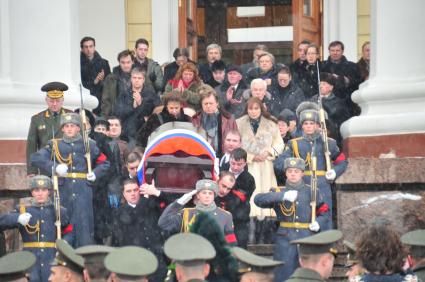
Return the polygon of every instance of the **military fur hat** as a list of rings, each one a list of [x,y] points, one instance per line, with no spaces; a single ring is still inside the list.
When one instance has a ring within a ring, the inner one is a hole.
[[[42,86],[41,91],[46,92],[47,97],[54,99],[62,98],[64,95],[64,91],[68,90],[68,86],[65,84],[61,82],[50,82]]]
[[[300,113],[300,116],[299,118],[301,126],[305,121],[312,121],[318,123],[319,123],[319,112],[314,110],[305,110]]]
[[[298,118],[299,120],[301,112],[305,111],[306,110],[312,110],[319,111],[319,107],[317,103],[315,102],[307,101],[303,101],[305,102],[300,103],[297,108],[296,111],[296,115]]]
[[[331,74],[325,72],[320,74],[320,79],[321,83],[322,81],[326,82],[331,85],[334,86],[336,85],[336,78]]]
[[[29,184],[30,190],[32,190],[38,188],[43,188],[52,189],[53,186],[52,183],[51,179],[49,177],[42,175],[36,175],[29,180]]]
[[[60,125],[62,128],[65,124],[72,123],[78,126],[81,126],[81,118],[79,114],[75,113],[67,113],[62,115],[61,116]]]
[[[34,254],[28,251],[17,251],[19,252],[14,252],[6,255],[0,258],[0,281],[4,282],[11,281],[16,281],[23,278],[26,278],[28,270],[35,264],[36,258]]]
[[[286,158],[284,161],[284,170],[288,169],[289,168],[295,168],[299,169],[303,171],[305,170],[305,162],[303,159],[299,158]]]
[[[218,193],[218,186],[216,182],[212,180],[206,179],[201,179],[203,180],[198,180],[196,183],[196,187],[197,193],[203,190],[210,190],[214,192],[216,196]]]

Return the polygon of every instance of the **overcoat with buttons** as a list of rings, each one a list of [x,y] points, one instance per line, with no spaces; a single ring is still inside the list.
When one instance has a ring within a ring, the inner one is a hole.
[[[19,211],[20,207],[11,213],[0,215],[0,230],[18,228],[24,244],[24,250],[30,251],[35,255],[37,260],[30,273],[30,282],[42,282],[47,281],[50,274],[50,262],[54,259],[56,251],[56,247],[50,245],[55,243],[57,236],[55,223],[56,219],[54,205],[50,202],[45,205],[34,205],[25,207],[25,212],[26,212],[32,215],[28,224],[31,226],[36,226],[39,222],[39,233],[34,228],[28,227],[26,228],[18,223]],[[61,222],[63,238],[69,242],[72,241],[72,228],[69,224],[69,219],[67,215],[66,209],[62,207],[61,210]],[[41,245],[27,248],[26,243],[37,243],[39,242],[51,243],[45,247],[40,247]]]
[[[77,248],[81,246],[93,244],[94,233],[92,189],[93,183],[87,180],[84,175],[88,173],[84,143],[82,137],[76,140],[68,143],[61,139],[57,140],[57,148],[63,158],[69,158],[73,161],[68,162],[68,177],[59,177],[59,191],[61,204],[67,209],[70,219],[75,231],[74,247]],[[56,141],[49,141],[47,146],[35,153],[31,155],[31,163],[48,175],[51,175],[54,162],[52,152],[53,145]],[[90,150],[91,162],[94,167],[93,171],[97,179],[101,178],[107,171],[110,165],[104,154],[102,154],[93,140],[90,140]],[[81,178],[73,177],[73,173],[78,173],[83,176]],[[56,164],[61,163],[56,157]]]

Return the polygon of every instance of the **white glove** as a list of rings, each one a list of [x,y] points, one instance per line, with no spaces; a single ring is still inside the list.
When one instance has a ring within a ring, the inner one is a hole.
[[[283,198],[284,201],[294,202],[297,198],[298,191],[294,190],[290,190],[286,192],[285,191]]]
[[[331,181],[335,180],[336,176],[336,173],[334,169],[331,169],[327,171],[325,176],[327,180]]]
[[[30,218],[33,216],[29,213],[23,213],[19,215],[18,219],[18,223],[19,223],[24,226],[28,224],[30,220]]]
[[[313,221],[315,222],[309,224],[309,229],[314,232],[318,232],[320,230],[320,226],[318,222],[317,221]]]
[[[58,164],[55,169],[57,174],[58,174],[58,176],[62,177],[66,176],[66,175],[68,171],[68,166],[65,164]]]
[[[176,202],[179,204],[184,206],[186,204],[192,199],[193,195],[195,195],[197,192],[196,188],[195,190],[194,190],[190,192],[185,194],[178,199],[177,200]]]
[[[91,173],[88,173],[86,177],[88,181],[94,182],[96,180],[96,176],[94,172],[89,172]]]

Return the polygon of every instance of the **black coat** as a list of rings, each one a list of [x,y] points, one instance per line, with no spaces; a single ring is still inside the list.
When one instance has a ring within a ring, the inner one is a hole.
[[[165,123],[170,122],[178,121],[183,122],[191,122],[191,118],[183,113],[183,109],[181,109],[179,117],[175,118],[173,115],[169,114],[165,106],[161,113],[151,115],[149,118],[138,131],[136,137],[136,144],[141,147],[146,148],[149,136],[160,126]]]
[[[273,84],[276,80],[277,71],[274,65],[272,68],[272,69],[266,72],[262,72],[260,68],[259,67],[253,68],[248,71],[246,81],[249,86],[252,81],[253,79],[260,78],[264,80],[267,79],[271,79]]]
[[[299,59],[298,59],[291,63],[289,67],[291,72],[292,78],[292,80],[296,83],[298,83],[300,80],[301,74],[304,70],[307,63],[307,61],[306,60],[302,61]]]
[[[242,101],[240,103],[232,104],[227,100],[226,93],[230,86],[229,82],[226,79],[222,84],[216,87],[215,90],[219,97],[219,103],[221,107],[231,114],[234,119],[236,119],[244,115],[246,105],[246,101],[243,96],[244,91],[248,88],[246,84],[243,80],[240,81],[233,95],[234,99]]]
[[[91,95],[95,96],[99,102],[98,106],[93,110],[95,114],[100,114],[100,109],[103,85],[103,81],[101,81],[97,84],[94,84],[94,81],[98,74],[103,70],[104,72],[104,78],[111,73],[110,67],[108,61],[104,59],[100,56],[98,52],[95,52],[94,56],[92,60],[89,60],[81,51],[80,57],[81,79],[83,86],[89,90]]]
[[[299,74],[299,80],[298,84],[302,89],[306,98],[309,99],[313,96],[319,93],[318,77],[317,70],[317,65],[315,64],[305,64],[304,67]],[[319,71],[322,71],[322,64],[319,60]]]
[[[306,100],[303,92],[301,88],[292,81],[287,87],[283,88],[277,83],[275,83],[270,87],[271,99],[271,107],[269,111],[273,116],[277,117],[284,109],[288,109],[295,113],[297,108],[300,103]]]

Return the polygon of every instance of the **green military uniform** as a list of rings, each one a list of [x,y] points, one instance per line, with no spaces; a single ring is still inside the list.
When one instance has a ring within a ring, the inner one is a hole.
[[[84,261],[82,257],[76,254],[75,250],[63,239],[56,240],[56,245],[57,251],[56,256],[52,263],[51,262],[52,267],[56,266],[60,266],[65,267],[78,274],[81,275],[83,274],[84,266]]]
[[[54,113],[47,109],[32,116],[27,138],[26,152],[27,166],[27,174],[38,174],[38,169],[30,164],[30,158],[31,154],[46,146],[48,141],[53,138],[53,133],[55,138],[62,138],[62,132],[60,128],[60,116],[63,114],[72,111],[62,108],[59,113]],[[58,99],[63,98],[63,91],[67,91],[68,86],[59,82],[51,82],[44,85],[41,89],[42,91],[47,93],[46,96],[52,99]]]
[[[105,257],[111,252],[115,249],[112,247],[100,245],[88,245],[79,248],[75,250],[76,254],[82,256],[84,260],[84,265],[87,272],[90,278],[90,281],[97,282],[105,281],[106,282],[110,275],[110,272],[104,267],[104,262]],[[99,274],[103,277],[95,277],[96,273],[98,276]]]
[[[406,245],[410,246],[410,253],[415,259],[420,261],[412,268],[414,273],[421,281],[425,281],[425,257],[417,257],[425,254],[425,229],[420,229],[409,232],[405,234],[401,237],[401,242]]]
[[[193,233],[180,233],[172,236],[165,242],[164,247],[164,253],[177,264],[183,268],[193,266],[199,266],[204,264],[215,257],[216,252],[212,244],[208,240],[201,236]],[[199,281],[201,282],[204,281],[205,277],[201,278],[187,280],[192,282]]]
[[[114,273],[117,277],[119,282],[122,278],[122,280],[131,280],[131,281],[140,279],[141,280],[145,278],[149,275],[154,273],[158,267],[158,261],[154,254],[148,250],[140,247],[132,246],[128,246],[113,250],[106,256],[104,260],[104,264],[107,270]]]
[[[238,260],[239,265],[238,269],[241,274],[241,280],[246,273],[251,273],[251,275],[255,274],[260,276],[261,281],[273,281],[273,272],[276,267],[285,263],[281,261],[277,261],[256,255],[242,248],[238,247],[233,247],[231,251],[233,256]],[[265,275],[269,274],[269,276],[263,276]]]
[[[291,240],[291,244],[297,244],[300,257],[303,255],[311,255],[331,253],[331,254],[335,255],[338,253],[334,247],[335,242],[336,242],[342,238],[342,233],[337,230],[330,230],[328,231],[321,232],[315,235],[292,241]],[[295,270],[295,272],[285,281],[292,282],[315,281],[325,281],[326,278],[321,277],[319,273],[313,269],[301,267]]]
[[[0,258],[0,281],[5,282],[11,281],[15,281],[19,279],[28,278],[28,270],[35,264],[36,260],[35,255],[30,252],[26,251],[19,251],[12,253],[8,254]]]

